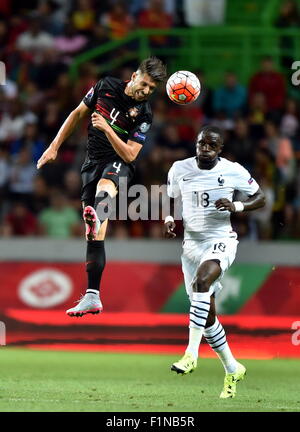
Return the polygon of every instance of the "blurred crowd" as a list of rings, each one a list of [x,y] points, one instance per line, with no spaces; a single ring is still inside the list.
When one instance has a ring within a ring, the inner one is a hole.
[[[194,2],[169,0],[133,0],[125,2],[109,0],[26,0],[26,6],[15,0],[2,0],[0,6],[0,60],[5,63],[7,75],[6,86],[0,86],[0,234],[4,236],[46,235],[56,237],[82,236],[84,229],[81,216],[80,190],[81,186],[80,167],[85,155],[87,121],[61,146],[57,160],[37,171],[36,162],[55,136],[66,117],[80,102],[89,89],[101,78],[94,63],[84,64],[76,81],[72,82],[69,73],[69,66],[75,56],[110,40],[122,38],[135,28],[170,28],[174,26],[194,25],[189,19]],[[134,182],[147,186],[165,184],[168,171],[173,161],[195,155],[195,140],[201,126],[205,124],[215,124],[225,130],[224,156],[245,166],[257,180],[266,194],[266,206],[259,211],[233,216],[233,224],[241,238],[262,239],[300,239],[300,90],[290,84],[290,78],[277,70],[271,57],[263,57],[259,70],[254,72],[247,86],[241,84],[235,71],[225,71],[223,83],[213,89],[207,85],[205,73],[201,70],[192,71],[200,78],[202,86],[201,95],[195,103],[187,106],[178,106],[168,100],[163,86],[158,90],[151,103],[154,115],[154,122],[137,164]],[[110,224],[108,235],[116,238],[137,237],[161,238],[161,223],[156,221],[115,221]],[[274,24],[279,27],[299,27],[300,19],[296,1],[283,1],[279,17]],[[131,63],[125,67],[111,71],[111,75],[128,80],[134,69]],[[158,36],[151,43],[164,45],[166,40]],[[212,13],[211,23],[224,19],[224,14],[217,17]],[[294,42],[289,37],[281,41],[283,46]],[[221,12],[226,4],[224,0],[218,0]],[[203,5],[207,5],[214,3],[210,0],[198,1]]]

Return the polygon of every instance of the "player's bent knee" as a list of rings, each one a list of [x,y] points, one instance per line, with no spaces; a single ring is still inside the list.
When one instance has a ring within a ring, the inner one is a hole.
[[[97,185],[97,194],[101,193],[106,192],[113,198],[117,193],[117,188],[115,184],[112,180],[106,179],[100,179]]]
[[[196,280],[193,288],[194,292],[208,292],[210,288],[211,284],[210,280],[204,276],[198,276],[197,280]]]

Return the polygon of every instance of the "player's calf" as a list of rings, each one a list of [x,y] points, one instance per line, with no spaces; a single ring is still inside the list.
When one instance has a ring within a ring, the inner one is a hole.
[[[99,230],[100,230],[101,224],[100,220],[99,220],[95,210],[94,208],[90,206],[86,206],[83,211],[83,218],[85,222],[86,232],[86,240],[90,241],[95,240]]]

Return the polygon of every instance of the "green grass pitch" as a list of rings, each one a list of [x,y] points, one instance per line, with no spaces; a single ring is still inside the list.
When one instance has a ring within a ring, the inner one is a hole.
[[[244,381],[238,384],[238,393],[236,399],[222,400],[218,399],[224,379],[223,367],[218,359],[200,359],[197,370],[193,373],[186,376],[178,375],[170,371],[170,364],[179,358],[175,355],[160,355],[119,353],[85,352],[41,351],[2,347],[0,351],[1,382],[0,411],[75,412],[85,411],[108,412],[189,412],[216,411],[222,412],[253,411],[300,411],[299,360],[242,360],[247,369],[247,375]]]

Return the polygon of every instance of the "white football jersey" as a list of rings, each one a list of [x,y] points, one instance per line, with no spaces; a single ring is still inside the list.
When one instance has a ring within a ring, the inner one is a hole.
[[[169,171],[167,192],[170,197],[175,198],[181,197],[182,203],[182,214],[185,232],[185,239],[189,238],[203,240],[214,238],[236,237],[236,233],[233,232],[230,220],[230,212],[217,210],[214,203],[221,198],[226,198],[231,201],[235,190],[243,192],[250,196],[256,193],[259,187],[257,183],[246,169],[237,162],[232,162],[224,158],[218,158],[217,164],[211,169],[201,169],[198,167],[196,157],[192,157],[187,159],[175,162]]]

